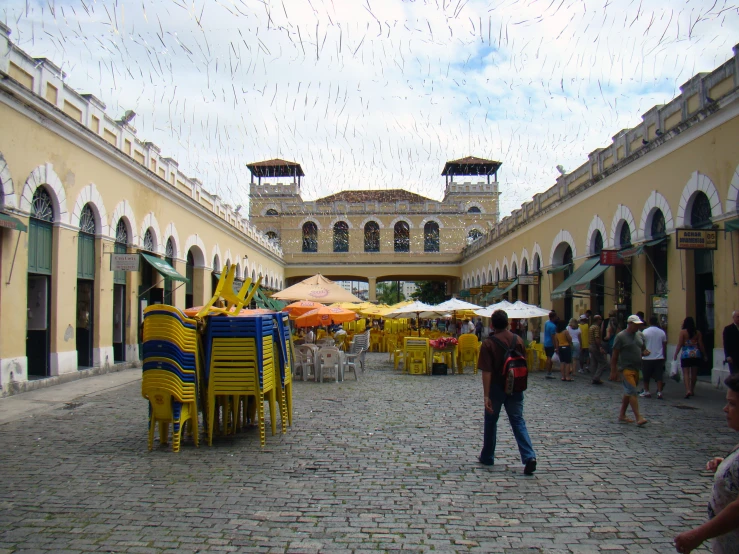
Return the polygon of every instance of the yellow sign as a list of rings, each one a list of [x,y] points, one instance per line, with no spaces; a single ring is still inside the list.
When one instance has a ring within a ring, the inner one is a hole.
[[[495,285],[489,284],[491,285],[484,285],[480,288],[482,288],[482,293],[488,293],[495,289],[496,288]]]
[[[539,285],[539,275],[522,275],[518,277],[519,281],[519,285]]]
[[[474,288],[468,289],[470,290],[470,294],[474,296],[475,295],[477,295],[481,293],[481,288],[479,287]]]
[[[704,229],[676,229],[676,249],[696,249],[717,250],[717,231]]]

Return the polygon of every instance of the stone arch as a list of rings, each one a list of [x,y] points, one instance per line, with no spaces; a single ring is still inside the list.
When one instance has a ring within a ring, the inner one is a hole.
[[[479,268],[476,273],[476,286],[481,286],[482,282],[482,278],[481,276],[482,272]]]
[[[330,229],[333,230],[336,223],[343,222],[347,224],[348,228],[349,229],[353,229],[353,226],[349,217],[343,216],[342,217],[338,217],[333,219],[330,224]],[[279,233],[277,233],[278,235],[279,237]]]
[[[632,233],[632,243],[636,243],[639,239],[638,229],[636,226],[634,218],[629,208],[625,205],[619,204],[612,220],[609,244],[615,247],[619,247],[618,240],[619,235],[623,222],[628,223],[630,229]]]
[[[678,208],[677,219],[678,225],[682,227],[689,227],[691,210],[695,197],[698,192],[704,192],[708,198],[711,205],[712,218],[723,214],[722,208],[719,194],[713,182],[705,175],[695,171],[691,176],[683,190]]]
[[[430,222],[435,222],[441,230],[444,227],[440,219],[436,216],[430,216],[425,218],[424,218],[420,224],[419,228],[424,230],[425,225]]]
[[[262,216],[266,216],[268,210],[274,210],[279,214],[280,214],[280,210],[278,205],[276,204],[266,204],[262,209],[260,215]]]
[[[519,267],[520,269],[520,265],[518,262],[518,257],[516,253],[514,252],[511,257],[511,264],[510,266],[512,270],[514,263],[518,271]]]
[[[486,213],[484,207],[481,203],[474,201],[470,201],[465,204],[465,208],[464,209],[465,213],[468,213],[469,209],[474,207],[479,209],[480,210],[479,214],[484,214]]]
[[[510,267],[509,262],[507,256],[504,256],[502,264],[502,275],[505,275],[504,279],[505,279],[509,278],[510,274]]]
[[[562,243],[567,243],[572,250],[572,257],[574,260],[577,256],[577,253],[575,241],[569,231],[562,229],[555,237],[552,243],[549,259],[549,264],[550,266],[554,265],[555,252],[558,246]]]
[[[501,267],[500,263],[497,259],[496,261],[494,271],[494,282],[497,282],[500,278],[501,271]]]
[[[320,224],[315,217],[305,217],[299,224],[297,228],[301,230],[301,234],[302,232],[303,226],[307,223],[311,222],[311,223],[315,224],[318,231],[322,230],[322,228]]]
[[[530,267],[533,269],[534,260],[536,255],[538,254],[540,265],[540,267],[543,266],[544,260],[541,249],[540,245],[536,241],[532,249],[531,259],[531,263]]]
[[[12,208],[18,208],[17,199],[11,174],[9,167],[1,152],[0,155],[0,197],[1,203]]]
[[[378,225],[379,229],[383,229],[385,227],[384,226],[379,218],[370,216],[372,217],[365,218],[362,222],[360,228],[364,231],[366,224],[370,222],[374,222]]]
[[[188,237],[185,243],[183,251],[186,257],[188,252],[192,251],[194,266],[196,268],[202,268],[209,269],[208,262],[206,262],[205,256],[206,248],[203,241],[196,233]]]
[[[734,172],[729,188],[726,203],[726,213],[739,210],[739,164]],[[2,177],[0,174],[0,178]]]
[[[117,225],[119,220],[122,218],[127,228],[127,232],[130,245],[139,245],[138,229],[133,211],[127,200],[121,200],[116,206],[110,219],[109,232],[110,238],[115,239]]]
[[[264,272],[263,267],[261,264],[259,264],[258,269],[258,276],[264,276]]]
[[[519,267],[519,272],[521,271],[521,267],[523,267],[525,261],[527,268],[531,268],[531,262],[528,250],[524,247],[520,255],[519,260],[520,260]]]
[[[167,241],[171,237],[173,241],[175,249],[175,259],[183,259],[183,254],[186,259],[186,251],[182,252],[181,245],[179,238],[174,222],[170,222],[166,227],[164,236],[167,237]]]
[[[219,245],[215,244],[211,251],[210,259],[215,263],[217,256],[218,265],[213,267],[213,270],[217,272],[221,272],[223,268],[224,259],[221,253]]]
[[[90,183],[80,191],[70,218],[70,225],[75,228],[79,228],[81,214],[83,209],[86,204],[90,204],[95,217],[96,235],[110,236],[110,230],[108,226],[108,215],[102,197],[94,183]],[[115,234],[115,228],[112,233]]]
[[[639,227],[639,236],[645,238],[651,238],[651,227],[653,217],[657,209],[661,210],[664,216],[667,233],[674,228],[674,221],[669,204],[663,195],[656,191],[652,191],[646,202],[642,211]]]
[[[405,222],[408,226],[409,230],[414,228],[414,227],[410,219],[404,216],[398,216],[390,223],[389,228],[390,228],[394,229],[396,224],[401,221]]]
[[[586,237],[586,246],[585,250],[588,255],[595,254],[592,250],[593,246],[593,241],[596,231],[600,231],[603,241],[603,247],[608,249],[609,241],[609,237],[603,220],[596,214],[591,221]]]
[[[140,242],[139,246],[143,246],[144,237],[147,230],[151,229],[154,236],[155,248],[155,252],[159,254],[165,254],[166,241],[161,240],[163,236],[162,234],[157,219],[153,212],[149,212],[143,219],[139,237]]]
[[[54,221],[65,224],[69,224],[69,216],[66,199],[66,191],[61,181],[55,172],[51,163],[46,163],[35,168],[24,183],[19,205],[20,210],[26,213],[30,213],[34,193],[39,186],[43,185],[50,192],[54,205],[55,217]]]
[[[465,237],[469,236],[470,231],[475,230],[479,231],[480,233],[484,235],[485,231],[480,224],[476,223],[475,223],[468,226],[465,231]]]

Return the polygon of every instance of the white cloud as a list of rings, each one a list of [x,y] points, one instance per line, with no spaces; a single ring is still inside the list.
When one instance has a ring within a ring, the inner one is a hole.
[[[612,3],[531,1],[418,2],[335,0],[288,0],[276,2],[245,0],[140,2],[67,0],[50,4],[8,0],[0,14],[13,31],[12,39],[34,57],[48,57],[64,68],[69,85],[102,98],[114,117],[134,108],[139,134],[161,146],[163,154],[177,159],[183,171],[202,180],[209,189],[236,204],[247,204],[249,174],[244,164],[277,156],[301,162],[306,173],[302,194],[307,200],[349,188],[404,188],[438,199],[443,195],[444,180],[439,176],[445,161],[472,154],[502,161],[503,216],[537,191],[553,185],[558,163],[571,170],[585,162],[588,152],[607,143],[620,129],[638,124],[642,112],[679,94],[679,86],[696,72],[711,70],[729,58],[739,25],[737,7],[692,0],[677,5],[657,0]]]

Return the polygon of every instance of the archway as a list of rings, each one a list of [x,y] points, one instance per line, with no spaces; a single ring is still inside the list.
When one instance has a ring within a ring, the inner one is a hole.
[[[702,336],[705,349],[709,355],[703,360],[703,364],[699,371],[700,375],[710,375],[713,364],[712,355],[715,341],[714,314],[713,250],[696,250],[692,252],[693,256],[696,325]],[[713,210],[708,196],[703,191],[696,191],[687,204],[690,218],[690,226],[697,229],[710,227],[713,215]],[[688,262],[691,256],[687,256]]]
[[[553,253],[553,263],[554,267],[551,271],[552,283],[552,292],[569,277],[573,271],[573,250],[570,244],[566,242],[560,242],[555,249]],[[573,315],[573,297],[570,287],[560,298],[552,299],[552,307],[564,321],[568,321]]]
[[[82,208],[77,239],[78,244],[77,275],[76,334],[77,364],[79,368],[88,368],[93,366],[93,339],[95,266],[95,243],[96,225],[95,216],[89,203]]]
[[[113,278],[113,354],[114,362],[124,362],[126,359],[126,341],[125,324],[128,310],[126,305],[127,293],[127,272],[123,271],[115,271]],[[129,233],[130,228],[125,218],[121,217],[116,224],[115,233],[114,254],[126,254],[128,247],[130,234]]]

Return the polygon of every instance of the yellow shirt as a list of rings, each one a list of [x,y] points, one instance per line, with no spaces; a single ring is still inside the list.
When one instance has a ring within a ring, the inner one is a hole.
[[[589,349],[589,326],[586,324],[579,324],[579,328],[581,332],[581,338],[580,336],[581,344],[581,349]]]

